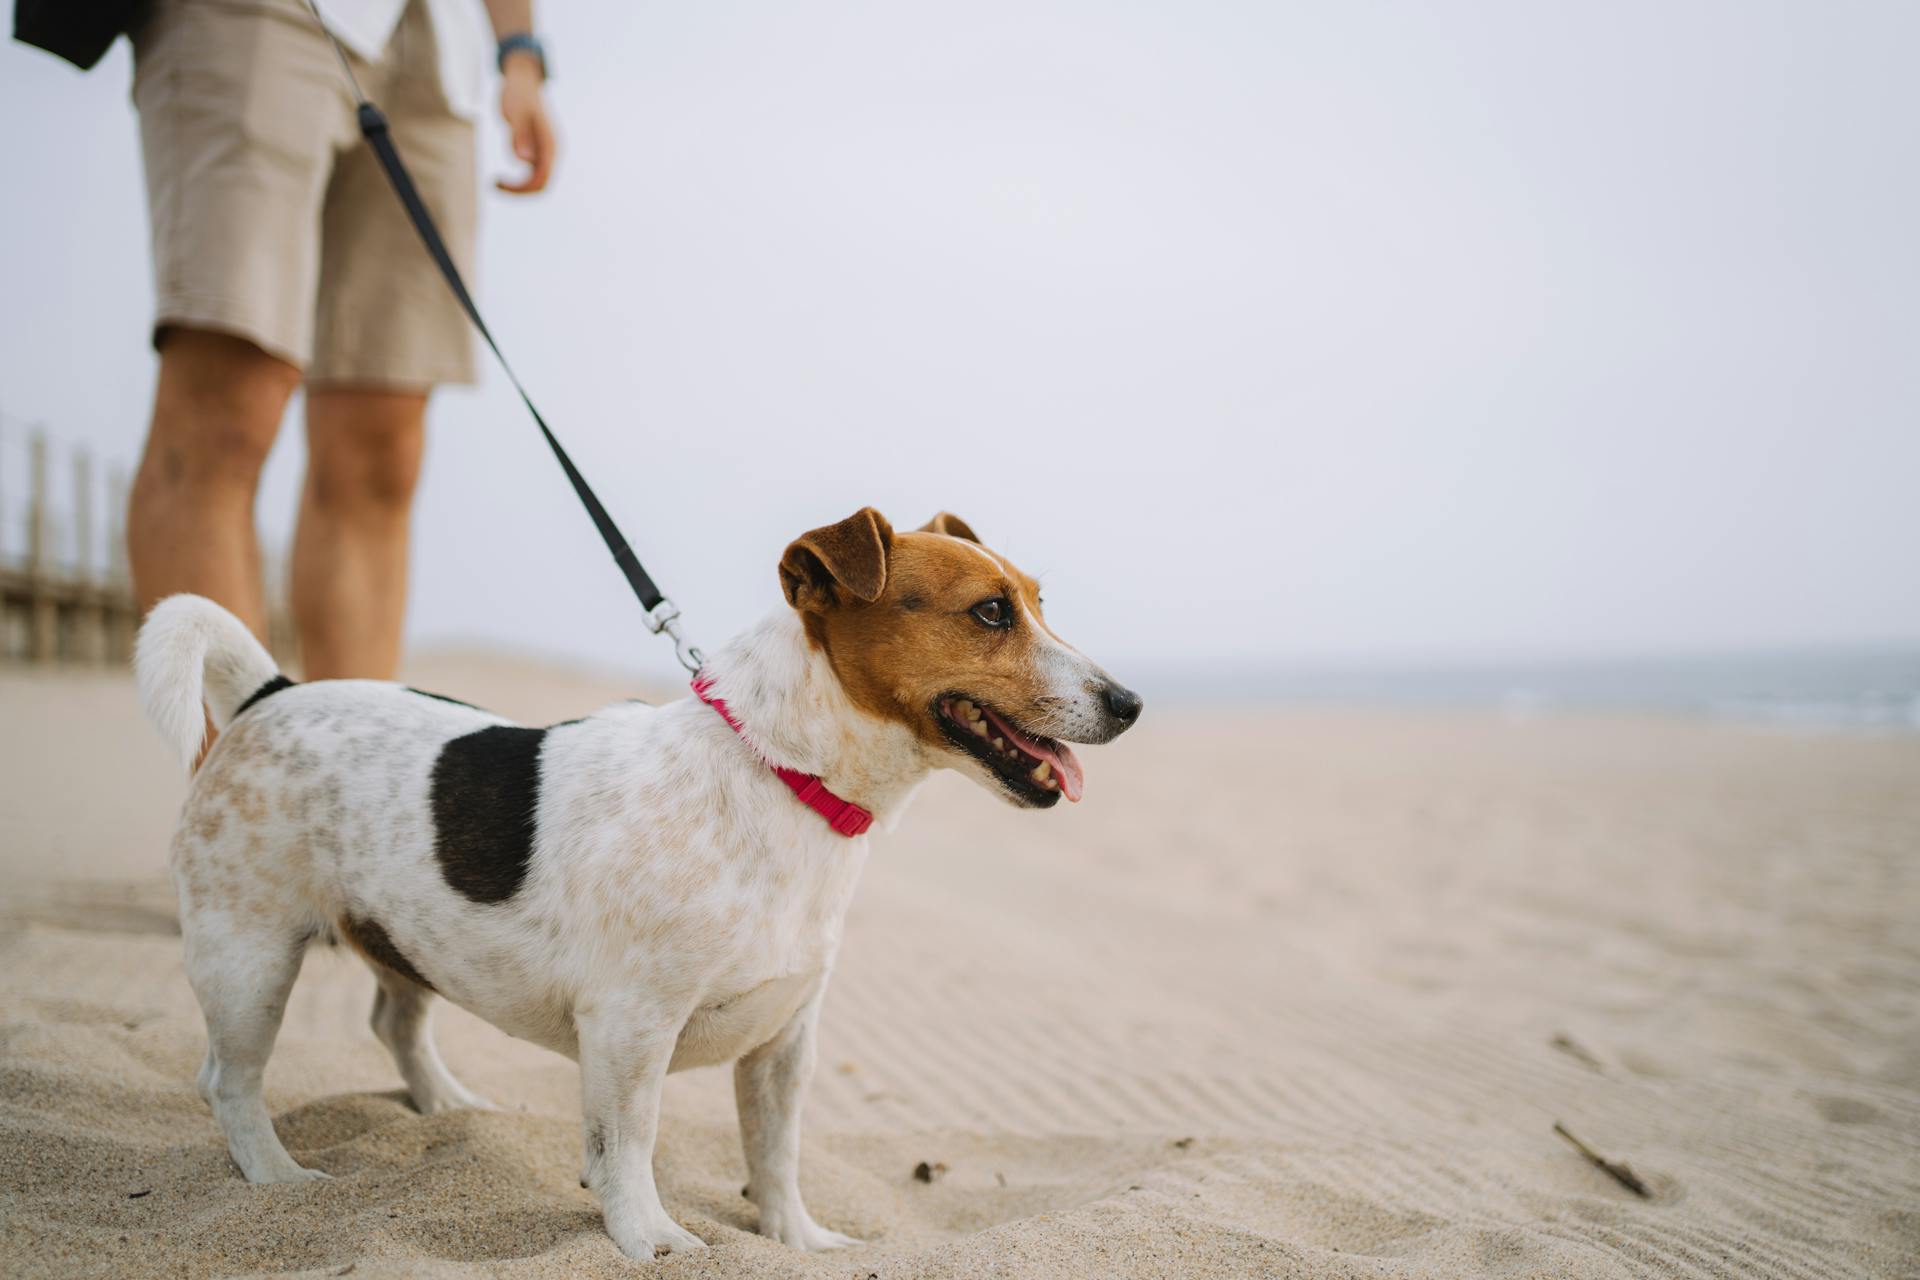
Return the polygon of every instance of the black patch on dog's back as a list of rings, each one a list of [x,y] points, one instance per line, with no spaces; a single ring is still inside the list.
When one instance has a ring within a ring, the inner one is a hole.
[[[430,692],[406,685],[406,691],[427,698],[458,706],[476,710],[484,710],[470,703],[444,695]]]
[[[476,902],[497,903],[512,897],[524,880],[531,854],[539,792],[540,755],[546,730],[496,724],[452,740],[443,747],[432,772],[431,801],[435,827],[435,854],[444,878],[453,889]]]
[[[359,919],[347,914],[340,919],[340,932],[361,952],[380,965],[430,991],[436,990],[432,985],[396,946],[383,926],[371,918]]]
[[[295,682],[283,674],[276,674],[249,695],[234,712],[233,719],[237,719],[257,703],[276,693],[293,686]]]

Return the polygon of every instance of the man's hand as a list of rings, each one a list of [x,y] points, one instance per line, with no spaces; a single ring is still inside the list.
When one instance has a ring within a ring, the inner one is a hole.
[[[519,195],[538,193],[547,185],[555,159],[557,143],[543,93],[544,76],[538,60],[528,52],[508,54],[502,72],[500,107],[502,117],[510,129],[512,149],[516,157],[530,167],[527,175],[516,181],[498,180],[495,185],[501,191]]]

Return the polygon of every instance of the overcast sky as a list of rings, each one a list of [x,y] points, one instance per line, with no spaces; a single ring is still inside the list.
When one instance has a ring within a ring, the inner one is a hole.
[[[479,293],[501,341],[656,575],[710,644],[777,603],[776,559],[793,535],[872,503],[906,526],[947,507],[1046,581],[1050,614],[1067,636],[1106,661],[1491,661],[1920,641],[1920,76],[1920,7],[1909,3],[1323,4],[985,0],[970,5],[547,1],[564,153],[552,193],[527,203],[487,196]],[[132,463],[153,381],[144,201],[124,44],[90,76],[16,45],[0,49],[0,117],[11,122],[0,215],[0,411]],[[417,529],[413,640],[473,639],[671,671],[503,379],[489,370],[482,387],[438,396]],[[270,465],[260,516],[270,541],[287,540],[301,460],[292,429]],[[508,168],[490,132],[485,169]]]

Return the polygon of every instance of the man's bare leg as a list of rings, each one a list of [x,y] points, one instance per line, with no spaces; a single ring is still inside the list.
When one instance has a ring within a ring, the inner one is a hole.
[[[410,509],[424,447],[425,392],[310,387],[307,396],[308,466],[294,548],[292,584],[294,617],[300,636],[305,674],[309,679],[355,677],[390,679],[397,673],[407,590]]]
[[[259,475],[301,372],[243,339],[210,332],[173,328],[163,336],[152,426],[129,499],[128,552],[136,599],[142,615],[164,596],[190,591],[216,600],[264,638],[266,614],[253,509]]]

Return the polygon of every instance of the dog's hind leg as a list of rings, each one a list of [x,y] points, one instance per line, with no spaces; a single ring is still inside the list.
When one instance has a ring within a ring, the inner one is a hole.
[[[457,1109],[495,1109],[493,1103],[473,1092],[452,1075],[439,1056],[432,1037],[430,1018],[434,993],[377,963],[371,966],[379,983],[370,1019],[373,1032],[390,1051],[419,1112],[430,1115]]]
[[[330,1175],[298,1165],[278,1138],[262,1094],[263,1076],[309,936],[295,927],[262,928],[256,921],[239,922],[230,913],[183,911],[186,971],[207,1023],[210,1046],[198,1082],[228,1143],[230,1154],[249,1183],[281,1183],[324,1178]]]

